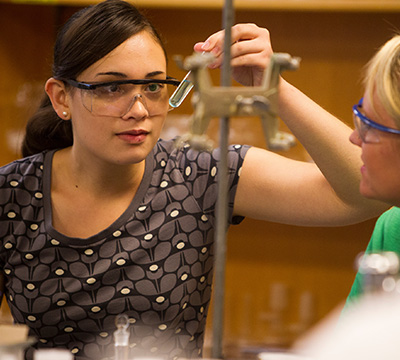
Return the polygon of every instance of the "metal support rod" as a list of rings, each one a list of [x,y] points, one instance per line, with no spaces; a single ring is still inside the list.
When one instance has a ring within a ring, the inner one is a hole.
[[[219,143],[220,153],[220,159],[218,165],[218,195],[216,215],[215,249],[214,268],[215,272],[214,283],[214,299],[212,340],[212,349],[211,356],[215,359],[223,359],[223,338],[224,316],[225,265],[226,259],[226,237],[228,222],[228,161],[229,117],[221,117],[220,122],[220,139]],[[229,87],[231,84],[231,68],[230,64],[231,56],[231,29],[234,19],[233,0],[225,0],[223,12],[223,26],[225,30],[224,47],[224,57],[222,66],[221,81],[221,86]]]

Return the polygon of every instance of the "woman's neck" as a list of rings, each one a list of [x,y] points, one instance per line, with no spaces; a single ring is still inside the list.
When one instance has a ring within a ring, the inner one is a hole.
[[[125,165],[116,165],[98,162],[94,160],[85,162],[83,158],[76,159],[72,154],[71,148],[56,151],[53,158],[51,185],[52,224],[55,229],[66,236],[87,239],[112,225],[126,210],[132,202],[138,189],[144,174],[145,160],[137,164]]]
[[[85,191],[87,194],[100,195],[103,197],[109,195],[114,197],[127,192],[131,193],[137,190],[143,177],[145,166],[145,160],[136,164],[121,165],[108,163],[97,159],[86,159],[82,156],[76,156],[71,147],[55,152],[53,160],[53,174],[52,179],[58,182],[81,191]]]

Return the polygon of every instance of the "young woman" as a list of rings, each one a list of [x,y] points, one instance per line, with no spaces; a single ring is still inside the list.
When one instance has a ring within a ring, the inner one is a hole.
[[[38,111],[28,124],[23,149],[24,158],[0,168],[0,267],[5,277],[5,295],[15,321],[29,325],[31,335],[39,339],[35,347],[61,347],[69,349],[78,359],[112,357],[116,314],[123,313],[130,317],[130,357],[145,356],[176,358],[201,356],[205,323],[211,292],[213,257],[218,149],[210,153],[196,151],[190,148],[176,149],[172,140],[160,140],[159,136],[168,111],[168,87],[178,83],[168,77],[165,52],[159,36],[151,24],[129,3],[118,0],[108,0],[80,11],[69,20],[60,33],[55,44],[53,75],[44,85],[47,95]],[[264,150],[237,145],[229,147],[229,224],[238,223],[244,216],[299,225],[345,225],[375,216],[385,208],[382,204],[363,198],[358,192],[360,151],[346,142],[351,130],[283,80],[280,95],[280,115],[313,157],[316,164],[294,161]],[[267,31],[251,24],[239,24],[232,28],[232,62],[234,76],[244,84],[259,84],[272,52]],[[194,47],[197,51],[212,51],[218,57],[213,67],[220,66],[223,32],[218,32]]]

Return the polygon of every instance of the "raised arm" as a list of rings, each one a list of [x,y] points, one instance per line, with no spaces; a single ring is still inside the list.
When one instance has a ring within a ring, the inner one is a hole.
[[[245,159],[235,202],[235,213],[254,218],[306,226],[336,226],[356,223],[376,216],[389,207],[385,204],[364,198],[359,192],[361,160],[359,149],[350,143],[348,139],[352,130],[342,122],[327,112],[298,90],[283,80],[280,87],[279,105],[280,115],[297,138],[304,146],[316,163],[309,163],[292,160],[262,149],[251,149]]]
[[[349,127],[323,109],[300,91],[282,79],[279,94],[279,115],[299,141],[303,144],[315,163],[310,163],[292,160],[263,149],[251,148],[247,154],[243,166],[235,200],[234,213],[238,215],[290,224],[310,226],[336,226],[356,223],[378,215],[389,207],[385,204],[363,198],[359,193],[360,171],[361,165],[360,150],[348,141],[351,131]],[[232,63],[235,79],[246,85],[259,85],[272,52],[268,31],[253,24],[238,24],[232,28]],[[223,30],[212,35],[205,42],[194,45],[196,51],[211,51],[218,57],[213,67],[221,66],[222,59]]]

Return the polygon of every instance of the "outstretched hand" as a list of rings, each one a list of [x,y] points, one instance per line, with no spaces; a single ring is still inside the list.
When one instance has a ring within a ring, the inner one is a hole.
[[[231,57],[232,74],[234,79],[243,85],[248,86],[259,86],[262,82],[264,71],[268,65],[273,51],[271,45],[269,32],[266,28],[261,28],[254,24],[237,24],[232,27],[231,38],[232,36]],[[226,31],[222,30],[207,38],[205,42],[199,42],[194,45],[195,52],[210,52],[216,57],[216,61],[208,66],[211,68],[217,68],[221,67],[223,60],[224,32]]]

